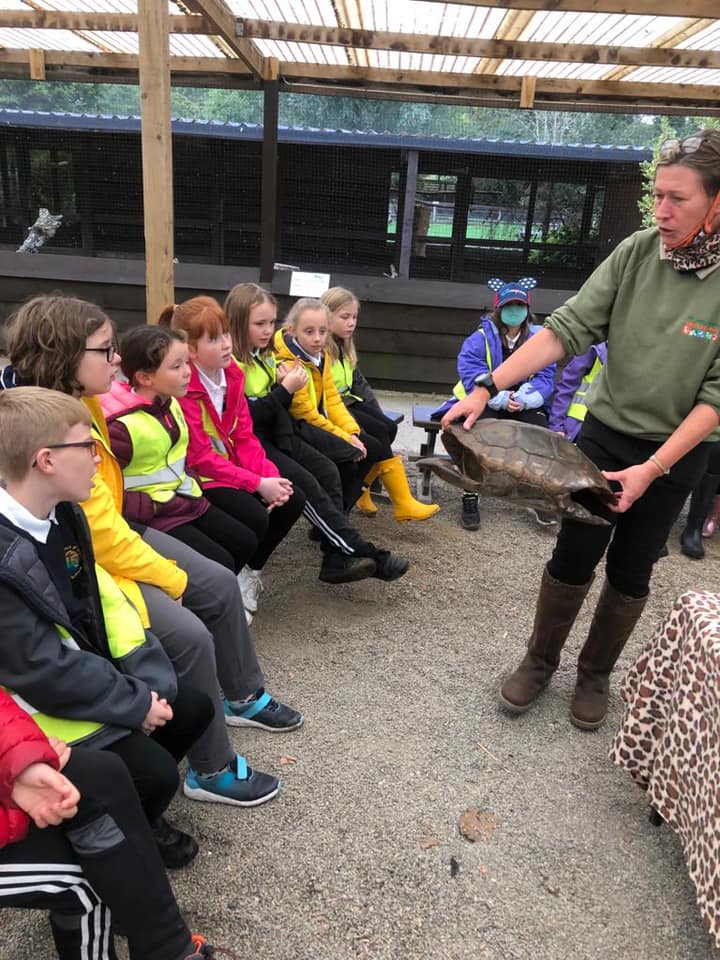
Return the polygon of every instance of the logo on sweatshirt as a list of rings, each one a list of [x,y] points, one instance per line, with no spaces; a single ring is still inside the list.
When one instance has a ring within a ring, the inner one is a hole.
[[[720,337],[719,322],[714,320],[703,322],[690,315],[685,322],[683,329],[683,335],[710,341],[717,342]]]
[[[77,546],[67,545],[64,550],[66,567],[70,579],[73,580],[77,577],[81,570],[82,565],[81,554]]]

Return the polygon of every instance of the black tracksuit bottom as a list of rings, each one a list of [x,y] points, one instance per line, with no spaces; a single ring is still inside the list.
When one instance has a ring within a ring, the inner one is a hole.
[[[339,466],[296,434],[290,439],[291,455],[282,451],[270,441],[261,436],[260,440],[268,457],[280,470],[281,475],[289,479],[305,496],[304,515],[321,534],[321,548],[326,552],[336,550],[348,555],[374,557],[376,550],[374,545],[363,539],[351,524],[344,509],[343,486]]]
[[[156,844],[130,774],[122,759],[109,750],[94,750],[76,747],[63,772],[81,792],[77,815],[61,825],[40,830],[31,825],[27,838],[0,850],[0,907],[19,907],[51,910],[51,927],[60,960],[111,960],[115,957],[110,930],[110,916],[127,937],[131,960],[178,960],[190,954],[190,934],[173,895]]]

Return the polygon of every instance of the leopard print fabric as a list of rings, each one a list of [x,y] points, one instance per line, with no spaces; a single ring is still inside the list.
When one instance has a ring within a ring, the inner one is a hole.
[[[720,948],[720,594],[708,592],[687,592],[677,600],[668,618],[659,626],[622,683],[622,695],[626,705],[623,723],[610,748],[610,760],[627,771],[646,792],[650,803],[679,836],[700,910]]]

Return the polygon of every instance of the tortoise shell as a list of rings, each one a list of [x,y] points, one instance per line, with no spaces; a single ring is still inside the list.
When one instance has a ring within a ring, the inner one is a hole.
[[[592,524],[606,524],[606,520],[587,509],[586,504],[600,508],[614,502],[614,494],[599,469],[576,446],[564,437],[545,428],[509,419],[488,419],[479,420],[468,432],[461,424],[453,424],[441,434],[441,439],[453,462],[454,468],[444,461],[445,470],[428,463],[437,474],[466,490],[509,500],[520,505],[532,507]],[[583,504],[573,497],[581,493]]]

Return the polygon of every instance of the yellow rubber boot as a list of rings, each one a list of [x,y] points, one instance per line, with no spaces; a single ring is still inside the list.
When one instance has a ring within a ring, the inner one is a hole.
[[[377,512],[378,508],[372,499],[370,489],[371,485],[379,475],[380,471],[378,464],[375,464],[370,470],[364,479],[365,486],[355,505],[360,512],[368,516],[374,516]]]
[[[410,490],[404,465],[400,455],[377,463],[382,481],[392,502],[395,519],[399,521],[420,521],[428,519],[439,511],[439,505],[422,503],[413,497]]]
[[[370,516],[374,516],[377,512],[377,507],[372,499],[369,486],[363,489],[363,490],[355,505],[358,510],[365,515]]]

